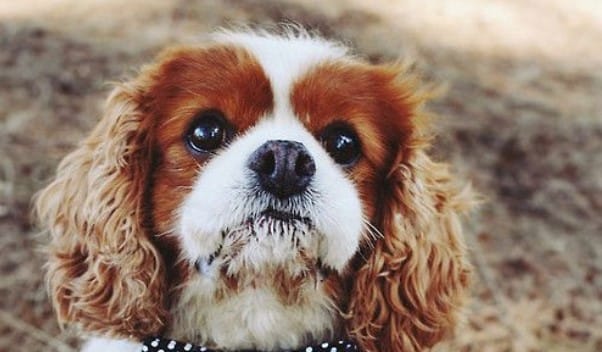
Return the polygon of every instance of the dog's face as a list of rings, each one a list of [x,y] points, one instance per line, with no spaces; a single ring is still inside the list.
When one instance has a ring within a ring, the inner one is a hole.
[[[448,172],[426,158],[419,109],[423,97],[398,66],[374,66],[351,58],[344,47],[305,35],[282,37],[251,33],[225,33],[204,47],[173,49],[164,53],[155,65],[146,68],[138,79],[118,89],[110,100],[107,117],[82,147],[65,160],[57,178],[38,199],[38,211],[55,235],[51,246],[50,279],[60,316],[93,331],[140,336],[167,330],[171,336],[194,339],[223,348],[295,348],[312,340],[344,335],[354,337],[364,348],[376,350],[375,343],[385,341],[381,350],[430,346],[452,327],[461,290],[467,282],[467,269],[455,213],[467,204],[449,184]],[[86,189],[75,195],[76,182],[84,183]],[[75,204],[51,207],[67,200]]]
[[[155,218],[164,220],[158,230],[178,234],[185,256],[200,269],[202,275],[215,276],[226,275],[242,280],[254,280],[269,273],[281,272],[287,277],[295,277],[313,271],[321,263],[325,268],[342,271],[358,249],[364,217],[359,191],[354,184],[351,173],[362,157],[362,143],[353,121],[339,113],[320,123],[314,121],[318,112],[305,111],[303,122],[296,111],[305,108],[302,101],[294,101],[286,93],[281,101],[276,100],[266,71],[247,49],[217,46],[213,48],[192,50],[177,55],[204,66],[204,71],[185,65],[178,74],[192,79],[191,84],[157,105],[171,107],[176,110],[162,112],[163,116],[169,116],[168,123],[158,129],[160,162],[154,190]],[[168,82],[159,82],[157,89],[162,90],[166,85],[181,86],[180,77],[167,77]],[[186,186],[185,190],[173,189],[173,179],[180,180],[178,186]],[[214,87],[206,87],[205,79],[216,82]],[[213,95],[205,89],[210,89],[218,94]],[[300,94],[313,94],[306,90]]]
[[[382,96],[387,77],[371,66],[347,63],[339,48],[323,47],[326,43],[288,44],[298,57],[293,60],[277,55],[283,48],[268,45],[255,55],[253,45],[218,45],[210,48],[190,49],[172,53],[161,68],[165,72],[151,90],[151,98],[158,110],[152,112],[162,120],[156,126],[158,163],[153,190],[154,215],[157,232],[178,233],[188,260],[198,263],[208,274],[225,264],[230,275],[253,271],[254,275],[272,267],[285,268],[296,275],[319,262],[326,268],[341,272],[358,249],[361,238],[367,233],[365,225],[374,214],[376,189],[395,151],[387,147],[398,144],[404,136],[411,132],[406,111],[389,112],[391,95],[397,95],[396,87],[390,87],[389,96]],[[321,54],[301,52],[315,48],[324,50]],[[282,74],[277,69],[297,73]]]
[[[349,169],[360,155],[360,141],[350,126],[330,127],[323,131],[310,131],[297,121],[294,115],[277,116],[267,111],[252,128],[226,146],[202,166],[202,171],[193,180],[192,188],[180,205],[177,232],[181,237],[186,256],[197,263],[202,274],[217,276],[220,269],[230,276],[247,277],[252,280],[274,270],[293,277],[312,271],[320,264],[326,269],[343,270],[353,255],[357,252],[363,228],[363,213],[358,191],[346,171],[334,160],[320,143],[325,142],[332,155],[338,156]],[[215,122],[215,112],[201,112],[190,132],[189,144],[203,143],[198,136],[205,136],[228,127],[215,125],[208,128],[204,124]],[[220,121],[228,121],[220,116]]]

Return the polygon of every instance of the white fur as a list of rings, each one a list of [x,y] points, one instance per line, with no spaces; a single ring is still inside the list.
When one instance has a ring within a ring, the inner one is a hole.
[[[275,292],[268,287],[248,288],[238,294],[219,300],[215,299],[213,289],[215,283],[205,277],[199,276],[188,283],[174,312],[176,318],[168,335],[172,338],[197,341],[197,343],[216,345],[234,350],[247,349],[255,349],[265,351],[288,349],[315,341],[330,340],[339,327],[338,322],[331,318],[338,314],[329,297],[313,283],[308,283],[304,288],[305,294],[302,303],[291,305],[283,304]]]
[[[135,342],[123,340],[119,340],[103,338],[91,338],[86,342],[82,348],[82,352],[140,352],[142,346],[139,342]]]

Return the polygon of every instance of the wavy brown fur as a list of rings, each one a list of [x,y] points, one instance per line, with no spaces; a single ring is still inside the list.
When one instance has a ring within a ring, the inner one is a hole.
[[[43,224],[50,230],[49,259],[47,270],[49,289],[60,320],[63,324],[76,322],[83,330],[115,336],[139,337],[159,332],[166,319],[164,277],[162,258],[150,240],[141,222],[143,210],[142,198],[149,166],[147,131],[136,101],[136,88],[132,85],[116,88],[109,98],[103,119],[79,147],[65,158],[59,166],[56,179],[39,194],[36,201],[37,214]]]
[[[431,161],[422,150],[423,146],[417,146],[392,171],[388,179],[390,195],[385,207],[381,230],[384,236],[379,239],[366,262],[357,272],[351,297],[349,327],[350,333],[362,347],[362,351],[384,351],[389,352],[420,351],[432,346],[452,331],[468,284],[470,270],[458,217],[460,213],[469,209],[473,203],[470,189],[459,190],[452,182],[452,178],[445,165]]]

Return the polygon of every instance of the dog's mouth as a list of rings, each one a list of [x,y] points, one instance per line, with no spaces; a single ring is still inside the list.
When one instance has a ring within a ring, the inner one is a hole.
[[[293,224],[297,221],[307,226],[312,226],[312,222],[310,218],[293,212],[288,212],[274,209],[270,207],[260,213],[256,219],[262,220],[262,218],[268,220],[277,221],[289,224]],[[252,222],[256,220],[250,217],[248,221]]]

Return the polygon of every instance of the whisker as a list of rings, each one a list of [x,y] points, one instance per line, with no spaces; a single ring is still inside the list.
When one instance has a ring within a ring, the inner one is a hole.
[[[163,232],[154,235],[157,237],[164,237],[175,236],[174,231],[173,229],[170,229]]]
[[[367,242],[366,246],[372,251],[375,247],[375,241],[381,238],[384,238],[384,234],[377,228],[366,219],[362,217],[362,222],[368,236],[371,240]],[[368,261],[368,258],[363,251],[358,252],[364,261]]]
[[[384,238],[384,234],[369,221],[367,219],[363,218],[362,219],[363,224],[367,227],[365,227],[372,240],[377,240],[380,238]]]

